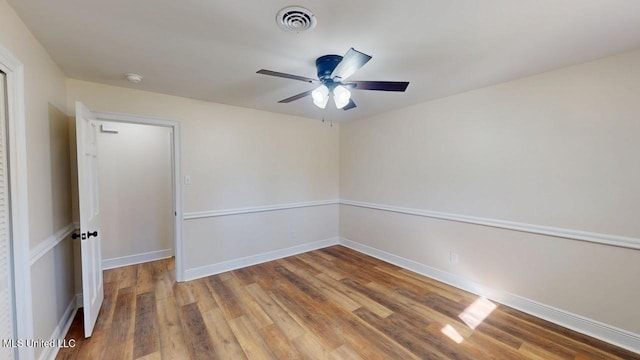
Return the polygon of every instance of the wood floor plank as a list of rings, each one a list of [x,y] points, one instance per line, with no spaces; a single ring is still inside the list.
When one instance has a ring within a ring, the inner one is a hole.
[[[524,320],[504,316],[500,311],[495,311],[488,317],[484,320],[487,324],[501,328],[523,341],[523,343],[528,343],[536,347],[565,358],[574,358],[578,353],[577,349],[573,349],[557,342],[559,338],[550,334],[548,335],[532,326],[527,324]]]
[[[480,297],[341,246],[333,246],[180,284],[175,283],[175,265],[173,258],[105,271],[105,300],[91,339],[83,338],[82,311],[77,312],[66,338],[77,340],[76,348],[60,349],[56,358],[65,360],[104,359],[134,360],[177,359],[479,359],[483,360],[570,359],[576,360],[611,359],[640,360],[640,355],[573,331]]]
[[[178,311],[181,325],[187,347],[188,353],[191,359],[216,359],[215,351],[209,336],[206,325],[199,310],[198,306],[194,303],[190,303],[190,304],[179,306]]]
[[[521,342],[516,349],[510,346],[506,346],[499,340],[493,337],[480,332],[476,331],[466,340],[473,344],[473,346],[480,347],[488,350],[492,354],[495,359],[524,360],[528,359],[518,350],[522,344]]]
[[[393,339],[353,314],[353,316],[346,316],[346,314],[341,314],[335,320],[343,325],[343,335],[346,342],[362,357],[366,359],[420,359],[416,356],[408,349],[407,349]],[[331,309],[336,313],[340,313],[340,308]]]
[[[109,329],[112,323],[112,320],[117,298],[119,287],[117,282],[110,282],[103,285],[104,294],[104,298],[102,306],[93,331],[105,331]]]
[[[394,298],[390,292],[385,288],[376,288],[377,284],[371,283],[364,286],[350,279],[344,279],[340,282],[363,295],[378,303],[389,309],[394,313],[399,313],[413,319],[418,322],[420,327],[427,327],[433,320],[427,317],[423,316],[406,303],[398,300],[397,296]]]
[[[523,343],[519,350],[520,353],[530,359],[545,360],[555,360],[574,359],[576,356],[568,357],[564,356],[555,354],[544,349],[540,348],[528,343]]]
[[[330,358],[333,360],[365,360],[349,346],[346,343],[330,353]]]
[[[290,314],[277,304],[270,295],[266,293],[262,287],[255,283],[247,286],[246,287],[247,292],[254,298],[256,302],[278,327],[282,330],[289,340],[293,339],[305,333],[305,331],[290,315]]]
[[[180,322],[176,304],[174,297],[168,297],[157,301],[158,327],[159,337],[162,355],[163,359],[182,359],[188,352]]]
[[[267,289],[272,289],[278,287],[278,285],[282,280],[279,275],[279,274],[274,271],[274,263],[270,262],[268,263],[264,263],[249,267],[244,269],[253,275],[255,282],[259,284],[262,288]]]
[[[218,305],[227,319],[228,320],[241,316],[245,313],[240,306],[238,301],[233,293],[219,276],[205,278],[210,291],[214,297]],[[231,274],[226,279],[232,279]]]
[[[277,357],[273,353],[255,327],[246,316],[240,316],[230,320],[229,324],[235,336],[239,341],[240,345],[248,359],[272,359],[277,360]]]
[[[286,263],[294,267],[310,274],[313,276],[320,274],[322,271],[314,267],[297,257],[290,257],[286,258],[277,260],[282,264],[282,263]]]
[[[513,349],[519,349],[523,342],[524,341],[503,330],[499,328],[493,326],[486,323],[481,323],[476,327],[475,332],[484,335],[509,347]]]
[[[173,283],[173,292],[175,300],[177,305],[182,306],[194,303],[196,303],[197,299],[192,290],[191,283],[187,282],[181,283]]]
[[[127,278],[124,283],[131,286],[119,289],[118,293],[111,326],[109,336],[105,344],[120,344],[120,346],[106,347],[104,354],[104,360],[112,360],[125,359],[127,354],[131,353],[130,347],[134,346],[127,341],[133,337],[136,304],[135,287],[135,282]],[[124,273],[131,273],[130,270]]]
[[[329,276],[325,274],[321,274],[316,277],[354,301],[360,305],[365,307],[372,311],[377,315],[381,317],[385,317],[393,313],[393,311],[381,304],[354,289],[349,287]]]
[[[339,269],[347,274],[347,278],[360,283],[366,283],[371,281],[370,268],[353,261],[347,256],[340,256],[340,252],[330,248],[320,249],[321,252],[326,252],[336,257],[331,263],[333,267]]]
[[[136,283],[136,292],[137,294],[149,292],[150,291],[154,291],[155,287],[155,281],[153,273],[153,265],[148,262],[146,263],[142,263],[137,266]]]
[[[295,348],[276,324],[271,324],[260,329],[259,332],[277,359],[287,359],[294,360],[303,359],[302,355]]]
[[[109,347],[110,339],[109,332],[102,331],[93,334],[90,339],[91,342],[89,346],[85,343],[78,350],[78,355],[77,359],[115,359],[116,357],[112,355],[105,356]],[[120,343],[117,347],[122,347],[122,351],[117,351],[125,354],[124,343]],[[81,343],[85,341],[80,340]]]
[[[313,360],[325,360],[330,359],[330,352],[319,342],[317,337],[314,336],[310,333],[306,333],[292,340],[292,342],[304,359]]]
[[[405,269],[401,269],[397,271],[399,276],[405,276],[410,277],[416,279],[420,282],[423,282],[428,288],[430,292],[434,292],[440,295],[453,300],[460,301],[464,299],[473,299],[477,296],[449,285]]]
[[[164,299],[168,297],[172,297],[173,295],[172,289],[175,279],[172,279],[173,275],[173,270],[168,266],[174,262],[162,261],[155,261],[150,264],[153,264],[153,272],[155,280],[155,287],[156,299],[159,300]]]
[[[216,353],[219,359],[236,359],[240,360],[247,358],[237,339],[234,335],[220,308],[215,308],[204,313],[203,318],[205,323]]]
[[[248,268],[242,268],[231,271],[231,275],[235,277],[241,283],[246,286],[247,285],[254,283],[255,281],[254,273]]]
[[[133,357],[137,359],[160,351],[160,344],[158,332],[157,312],[155,294],[154,289],[146,289],[150,291],[137,295],[136,302],[134,340],[134,348]]]
[[[163,360],[162,355],[160,351],[159,351],[143,356],[144,357],[135,358],[135,360]]]
[[[269,325],[273,324],[273,320],[269,317],[250,295],[240,281],[239,281],[234,277],[224,281],[224,282],[232,293],[234,297],[239,303],[243,310],[243,314],[259,329]]]
[[[324,332],[323,338],[327,337],[328,331],[332,334],[336,334],[343,343],[348,343],[357,352],[363,357],[367,359],[397,358],[408,359],[412,358],[412,354],[399,346],[361,321],[350,312],[346,311],[331,300],[327,300],[323,301],[320,307],[317,302],[310,299],[306,296],[302,296],[295,300],[316,317],[313,324],[320,324],[326,322],[328,326],[324,329],[311,329],[312,332],[319,330]],[[324,348],[333,351],[335,344],[325,344]],[[371,341],[374,337],[377,341]]]
[[[206,312],[210,310],[219,307],[214,297],[206,283],[206,280],[202,279],[198,279],[193,281],[189,282],[191,289],[191,293],[194,297],[200,311],[202,313]]]
[[[137,283],[138,266],[125,266],[117,269],[118,273],[117,284],[118,282],[120,288],[135,287]]]
[[[282,266],[277,266],[274,271],[278,272],[283,278],[285,278],[293,285],[306,295],[311,298],[316,300],[320,302],[326,301],[328,299],[311,284],[307,282],[301,277]]]
[[[298,255],[301,260],[306,263],[310,266],[316,269],[321,273],[318,274],[323,274],[327,275],[336,280],[341,280],[347,277],[349,273],[340,271],[331,263],[331,261],[324,256],[320,256],[320,253],[312,252],[314,253],[306,253]]]
[[[366,309],[362,308],[355,311],[358,316],[373,327],[386,334],[401,345],[420,358],[425,359],[444,360],[448,359],[446,356],[440,353],[435,349],[417,338],[413,333],[398,331],[398,326],[394,326],[394,324],[405,325],[394,319],[393,317],[381,318]]]
[[[272,297],[285,311],[289,312],[299,325],[309,332],[314,334],[323,347],[330,351],[338,347],[343,344],[342,339],[336,329],[335,324],[331,323],[327,318],[318,315],[318,307],[306,299],[304,294],[290,294],[278,289],[272,290]]]
[[[330,299],[341,306],[348,311],[352,311],[362,306],[344,294],[336,290],[319,279],[316,276],[320,274],[312,267],[301,261],[295,262],[286,260],[280,262],[287,269],[301,278],[305,282],[314,288],[320,291],[326,299]],[[305,265],[303,267],[299,267],[301,263]]]

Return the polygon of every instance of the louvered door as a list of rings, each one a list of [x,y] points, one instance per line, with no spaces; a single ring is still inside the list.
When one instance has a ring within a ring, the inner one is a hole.
[[[10,341],[15,338],[14,301],[13,291],[12,260],[12,248],[10,212],[9,171],[7,157],[7,123],[6,78],[4,73],[0,72],[0,340],[4,342],[0,346],[0,359],[12,359],[16,358],[14,344]]]

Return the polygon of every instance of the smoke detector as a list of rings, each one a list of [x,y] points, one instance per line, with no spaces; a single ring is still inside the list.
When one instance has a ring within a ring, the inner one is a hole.
[[[133,73],[128,73],[130,74],[126,74],[125,77],[129,82],[136,84],[141,82],[143,78],[141,75]]]
[[[297,6],[288,6],[279,11],[276,17],[276,21],[279,27],[288,32],[301,32],[313,29],[316,25],[317,21],[315,15],[309,10],[305,8]]]

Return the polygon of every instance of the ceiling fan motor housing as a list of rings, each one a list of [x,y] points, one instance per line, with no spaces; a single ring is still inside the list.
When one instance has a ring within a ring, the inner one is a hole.
[[[336,67],[341,61],[343,57],[339,55],[325,55],[320,57],[316,59],[317,74],[318,78],[323,82],[327,80],[331,79],[331,75]]]

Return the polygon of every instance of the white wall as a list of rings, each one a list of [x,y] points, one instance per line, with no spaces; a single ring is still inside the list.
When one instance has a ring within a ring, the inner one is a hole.
[[[171,96],[68,79],[67,84],[69,109],[75,100],[82,101],[89,109],[152,116],[180,121],[182,136],[182,175],[189,175],[193,183],[183,186],[185,215],[184,232],[184,245],[186,270],[198,269],[197,274],[205,274],[208,266],[279,250],[336,238],[338,234],[338,205],[329,205],[222,216],[215,215],[220,211],[338,199],[339,126],[330,127],[316,120],[284,115]]]
[[[0,0],[0,43],[24,64],[28,191],[29,195],[28,210],[30,239],[14,239],[15,243],[28,242],[32,253],[31,279],[32,283],[34,318],[34,337],[40,339],[49,339],[64,319],[66,309],[74,301],[73,282],[73,262],[71,258],[71,240],[65,236],[71,228],[71,197],[69,126],[66,114],[66,91],[64,75],[5,0]],[[36,357],[43,353],[43,349],[39,348],[35,350]]]
[[[110,261],[111,265],[122,265],[131,262],[132,256],[144,257],[147,253],[167,253],[173,250],[173,212],[171,150],[171,129],[163,127],[135,124],[100,122],[117,128],[117,133],[99,131],[97,139],[99,156],[99,186],[100,210],[102,214],[102,253],[103,261]]]
[[[381,115],[341,125],[341,199],[516,222],[640,239],[640,190],[640,121],[640,50],[417,105]],[[640,281],[640,251],[560,238],[344,205],[340,213],[340,236],[491,287],[640,334]],[[456,265],[448,261],[451,250],[460,253],[460,262]]]
[[[93,109],[157,116],[183,122],[183,173],[192,176],[193,184],[185,187],[185,212],[192,213],[333,199],[340,193],[346,199],[507,220],[639,238],[640,230],[635,214],[639,213],[638,129],[640,72],[640,53],[635,52],[470,92],[330,128],[318,121],[67,79],[42,48],[5,0],[0,0],[0,42],[25,64],[30,240],[32,250],[46,243],[58,244],[33,263],[32,276],[37,319],[34,323],[36,338],[48,338],[63,319],[63,310],[74,295],[69,291],[71,279],[70,240],[54,237],[71,219],[65,199],[70,198],[67,155],[73,155],[56,129],[61,111],[78,99]],[[640,334],[638,275],[640,271],[640,252],[622,248],[341,205],[340,236],[497,288]],[[338,210],[336,204],[312,207],[226,216],[212,216],[185,221],[186,267],[192,269],[329,238],[338,235]],[[451,249],[461,253],[458,265],[447,262]]]

